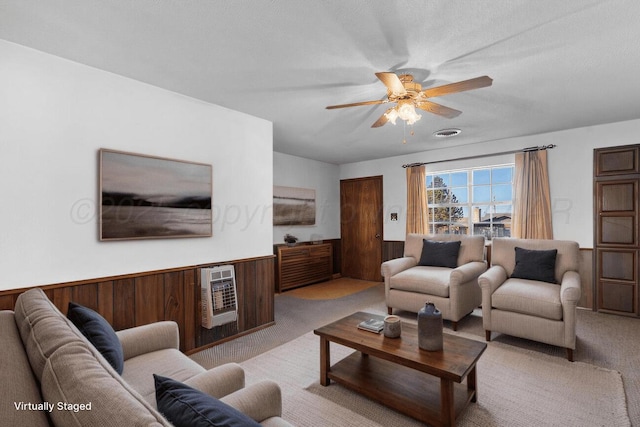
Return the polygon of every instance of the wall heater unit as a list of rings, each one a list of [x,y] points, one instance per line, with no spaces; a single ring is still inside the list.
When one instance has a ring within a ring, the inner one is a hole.
[[[234,266],[220,266],[211,268],[201,268],[201,277],[202,326],[208,329],[237,321],[237,298]]]

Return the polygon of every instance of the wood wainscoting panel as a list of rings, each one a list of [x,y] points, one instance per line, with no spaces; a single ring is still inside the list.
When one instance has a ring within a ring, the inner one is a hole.
[[[580,262],[579,271],[581,282],[581,297],[578,303],[578,307],[591,309],[595,309],[595,306],[593,296],[594,292],[593,277],[593,248],[580,248],[579,255],[580,253]]]
[[[62,313],[66,315],[68,310],[68,303],[74,300],[72,293],[74,288],[68,287],[64,288],[59,288],[53,289],[49,297],[52,301],[59,309]]]
[[[166,298],[164,292],[164,274],[154,274],[135,278],[135,290],[134,294],[135,302],[135,326],[153,323],[165,319],[164,306],[164,302]]]
[[[196,276],[196,269],[191,268],[183,270],[184,288],[184,311],[185,313],[183,331],[184,329],[184,342],[183,340],[185,350],[191,350],[196,348],[196,334],[199,329],[201,320],[201,314],[200,287],[199,276]]]
[[[74,301],[99,312],[116,330],[120,330],[164,320],[176,321],[180,332],[180,349],[185,352],[194,352],[200,347],[207,347],[241,334],[273,324],[274,320],[274,256],[266,256],[257,258],[139,273],[40,286],[48,297],[61,312],[66,315],[69,301]],[[223,264],[235,266],[238,306],[238,322],[207,330],[201,326],[200,276],[200,268]],[[28,288],[0,291],[0,309],[13,310],[17,297]]]
[[[235,266],[236,281],[242,288],[242,292],[238,289],[237,301],[238,305],[238,330],[246,330],[251,329],[257,326],[257,314],[254,308],[257,297],[256,286],[256,268],[255,263],[244,263]]]
[[[384,240],[383,243],[383,262],[386,261],[397,258],[400,258],[404,256],[404,241],[388,241]]]
[[[13,310],[15,306],[15,300],[14,295],[3,295],[1,296],[0,297],[0,310]]]
[[[114,312],[113,325],[114,329],[119,330],[134,327],[135,323],[135,277],[114,280],[113,285],[113,314]]]
[[[99,282],[96,284],[98,291],[97,290],[98,298],[98,306],[97,310],[109,323],[113,325],[114,313],[114,288],[113,281],[106,281],[104,282]]]
[[[256,269],[256,279],[254,284],[256,291],[256,297],[252,306],[248,306],[247,311],[256,311],[256,328],[274,321],[275,315],[274,302],[273,281],[264,280],[268,277],[273,278],[275,273],[275,268],[273,260],[269,259],[263,259],[255,261]]]
[[[163,303],[163,320],[170,320],[182,325],[186,324],[187,314],[185,303],[184,271],[168,272],[163,275],[164,296]],[[180,343],[185,342],[185,330],[186,326],[183,326],[179,331]]]
[[[71,288],[72,290],[71,299],[75,302],[82,305],[90,308],[97,311],[99,309],[98,304],[98,284],[88,284],[86,285],[82,285]]]

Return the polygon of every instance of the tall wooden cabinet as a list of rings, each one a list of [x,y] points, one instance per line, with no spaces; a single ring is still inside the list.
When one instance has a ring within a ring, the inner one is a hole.
[[[640,145],[628,145],[630,146],[611,147],[594,150],[594,253],[595,281],[597,292],[597,307],[599,311],[632,316],[640,316],[639,276],[638,272],[640,252],[640,222],[639,208],[640,166]]]

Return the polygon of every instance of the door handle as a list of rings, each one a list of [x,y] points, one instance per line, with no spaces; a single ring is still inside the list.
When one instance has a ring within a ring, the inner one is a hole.
[[[379,233],[376,233],[375,238],[378,239],[381,237]]]

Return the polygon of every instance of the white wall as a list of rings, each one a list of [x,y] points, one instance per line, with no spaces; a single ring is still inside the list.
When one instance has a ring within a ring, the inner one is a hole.
[[[288,233],[297,237],[301,241],[309,241],[315,239],[335,239],[340,237],[340,200],[339,167],[336,165],[285,154],[273,152],[273,185],[280,186],[306,188],[316,190],[316,224],[307,226],[273,226],[273,243],[283,243],[283,236]]]
[[[0,289],[7,289],[268,255],[272,254],[272,126],[270,122],[203,102],[4,41],[0,41]],[[99,242],[96,209],[98,190],[98,151],[101,147],[151,155],[213,164],[213,238],[200,238]]]
[[[610,124],[490,142],[485,144],[428,151],[414,154],[370,161],[340,165],[340,179],[346,179],[377,175],[383,175],[383,193],[385,209],[384,240],[404,240],[405,235],[406,201],[406,188],[404,164],[416,162],[426,162],[493,153],[551,144],[557,144],[556,148],[550,150],[548,156],[551,192],[554,238],[559,239],[575,240],[583,247],[588,248],[593,247],[593,196],[592,192],[593,168],[593,148],[639,143],[637,136],[640,132],[640,120]],[[513,161],[513,155],[503,155],[474,160],[444,162],[427,166],[427,170],[434,171],[505,163]],[[398,221],[389,221],[390,212],[399,212]]]

